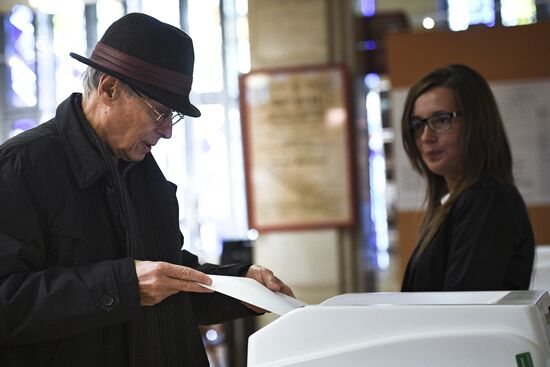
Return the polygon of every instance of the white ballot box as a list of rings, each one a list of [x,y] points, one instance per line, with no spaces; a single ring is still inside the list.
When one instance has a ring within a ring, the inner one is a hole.
[[[504,291],[498,292],[370,293],[346,294],[332,298],[319,305],[308,305],[288,312],[255,333],[249,339],[248,354],[248,367],[276,367],[280,366],[313,367],[350,367],[354,366],[403,367],[550,367],[549,324],[550,295],[543,291]]]
[[[537,245],[536,248],[534,264],[533,269],[533,275],[530,287],[530,289],[537,290],[550,290],[550,245]]]

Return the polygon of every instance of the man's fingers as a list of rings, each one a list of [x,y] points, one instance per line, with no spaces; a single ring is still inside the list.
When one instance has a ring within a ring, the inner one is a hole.
[[[276,292],[280,292],[285,285],[284,284],[279,278],[277,278],[271,270],[263,267],[260,267],[260,271],[261,277],[266,287],[271,290]]]
[[[135,260],[136,273],[139,287],[141,304],[145,306],[153,305],[161,302],[166,298],[178,292],[196,292],[201,293],[214,292],[211,290],[203,287],[197,283],[211,285],[211,279],[205,274],[199,271],[183,266],[162,262],[143,261]]]
[[[167,263],[163,264],[165,274],[166,276],[184,281],[191,282],[195,282],[207,285],[211,285],[211,279],[205,274],[197,270],[188,267]]]
[[[294,294],[290,287],[283,283],[283,286],[281,287],[279,292],[291,297],[293,297],[295,298]]]
[[[189,281],[173,278],[167,278],[167,286],[172,289],[183,292],[209,293],[212,293],[213,291],[198,284],[194,281]]]
[[[262,266],[256,264],[249,267],[246,276],[254,279],[266,286],[269,289],[275,292],[280,292],[289,296],[294,297],[294,295],[290,287],[289,287],[276,276],[274,274],[271,270]]]

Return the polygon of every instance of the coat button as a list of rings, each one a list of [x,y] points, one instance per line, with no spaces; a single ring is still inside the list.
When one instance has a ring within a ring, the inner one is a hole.
[[[103,294],[101,297],[101,302],[105,307],[109,307],[113,305],[114,303],[114,299],[112,295],[107,294]]]

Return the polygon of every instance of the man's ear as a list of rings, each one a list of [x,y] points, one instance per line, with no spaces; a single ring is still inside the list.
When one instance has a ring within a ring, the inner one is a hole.
[[[103,74],[100,79],[98,86],[98,94],[101,99],[103,103],[110,106],[115,100],[119,98],[122,91],[122,86],[119,80],[112,76],[105,74]]]

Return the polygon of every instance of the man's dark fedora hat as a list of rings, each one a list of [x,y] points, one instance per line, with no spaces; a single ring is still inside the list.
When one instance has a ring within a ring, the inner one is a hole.
[[[111,25],[97,44],[89,59],[74,53],[69,53],[73,58],[105,73],[115,77],[152,99],[178,112],[194,117],[200,116],[200,111],[189,102],[189,95],[191,88],[194,63],[194,50],[191,38],[181,30],[147,15],[139,13],[130,13],[120,18]]]

